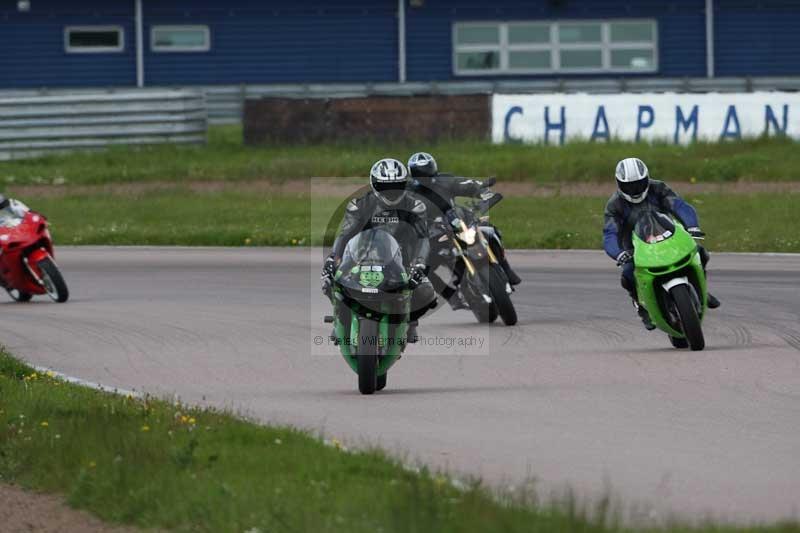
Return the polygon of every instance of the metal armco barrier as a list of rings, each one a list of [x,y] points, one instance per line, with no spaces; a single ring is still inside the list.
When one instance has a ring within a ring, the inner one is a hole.
[[[5,160],[37,156],[51,152],[101,148],[116,145],[137,145],[167,143],[205,143],[208,121],[204,92],[195,90],[139,90],[108,93],[96,93],[84,92],[43,96],[20,95],[16,96],[0,95],[0,160]]]
[[[376,83],[355,83],[247,85],[192,86],[161,88],[161,90],[182,90],[199,91],[205,94],[209,124],[241,124],[245,100],[251,98],[274,97],[313,99],[318,98],[352,98],[372,96],[456,95],[473,94],[532,94],[575,93],[603,94],[657,92],[698,93],[715,92],[800,91],[800,77],[788,77],[668,78],[634,77],[628,78],[501,80],[471,80],[438,82]],[[0,91],[0,99],[15,96],[28,96],[93,93],[114,94],[131,92],[131,89],[95,89],[57,89]],[[152,91],[156,88],[142,91]]]

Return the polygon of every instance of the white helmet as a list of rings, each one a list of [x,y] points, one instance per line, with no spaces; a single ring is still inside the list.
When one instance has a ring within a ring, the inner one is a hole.
[[[380,160],[374,164],[370,172],[370,183],[373,191],[380,200],[387,205],[396,205],[401,202],[405,195],[408,182],[408,173],[406,168],[400,161],[390,158]]]
[[[635,158],[627,158],[622,160],[617,164],[615,174],[618,188],[621,195],[628,201],[632,203],[641,203],[646,198],[649,188],[649,172],[647,167],[642,160]]]

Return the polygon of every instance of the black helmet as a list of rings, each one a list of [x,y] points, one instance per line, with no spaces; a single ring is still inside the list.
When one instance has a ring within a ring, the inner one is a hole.
[[[9,199],[4,195],[0,192],[0,209],[5,209],[10,203]]]
[[[435,160],[431,154],[424,152],[417,152],[410,157],[408,161],[408,168],[412,177],[432,177],[438,174],[438,166]]]
[[[618,188],[622,196],[628,201],[634,203],[641,203],[646,198],[649,187],[649,172],[647,167],[642,160],[635,158],[627,158],[620,161],[617,165],[615,173]]]
[[[395,159],[388,158],[380,160],[374,164],[370,172],[370,182],[372,189],[381,201],[387,205],[396,205],[405,197],[408,180],[408,173],[406,167],[399,161]]]

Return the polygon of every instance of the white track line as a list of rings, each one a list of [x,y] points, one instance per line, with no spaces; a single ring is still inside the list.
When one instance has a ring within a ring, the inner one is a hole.
[[[57,377],[66,382],[82,386],[103,392],[133,397],[139,399],[145,397],[142,393],[135,391],[116,387],[112,387],[71,376],[65,374],[47,367],[36,365],[27,365],[38,372],[45,374],[49,373]]]

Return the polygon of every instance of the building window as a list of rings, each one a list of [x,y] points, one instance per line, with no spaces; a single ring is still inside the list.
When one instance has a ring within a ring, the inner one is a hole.
[[[151,30],[151,50],[157,52],[204,52],[210,50],[210,31],[208,26],[153,26]]]
[[[454,71],[456,75],[597,73],[655,72],[658,68],[657,39],[657,23],[652,20],[622,20],[616,21],[496,22],[455,23],[453,30]]]
[[[456,67],[457,71],[471,72],[476,71],[496,70],[500,68],[501,40],[501,28],[495,24],[465,24],[455,26],[456,54]]]
[[[81,26],[83,27],[71,26],[64,29],[65,52],[70,53],[97,53],[120,52],[124,51],[124,31],[122,27],[116,26]]]

